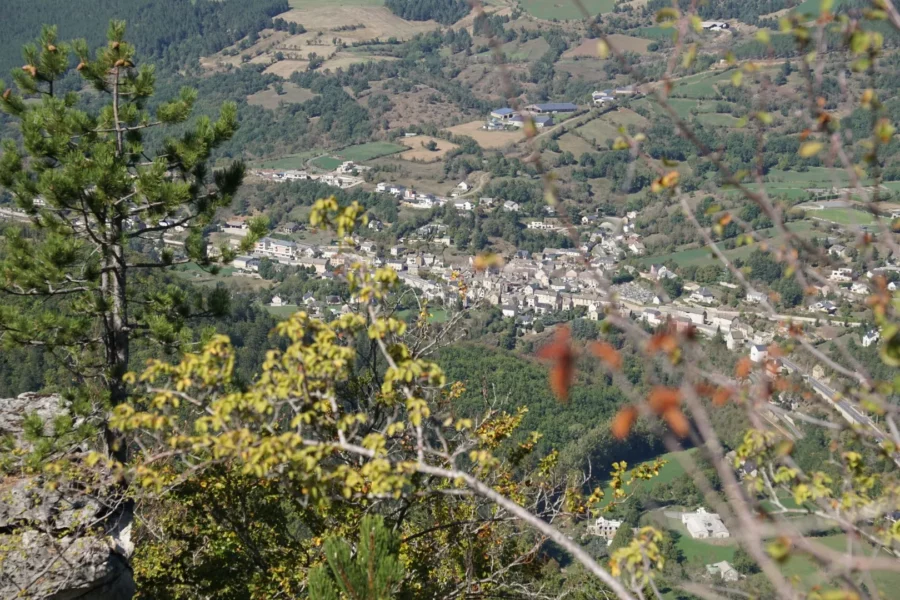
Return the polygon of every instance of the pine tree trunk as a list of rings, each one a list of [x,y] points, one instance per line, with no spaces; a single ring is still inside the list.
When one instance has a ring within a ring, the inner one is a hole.
[[[102,291],[106,306],[105,328],[106,364],[110,401],[113,408],[127,401],[128,392],[122,376],[128,371],[129,357],[129,339],[126,290],[126,270],[123,243],[123,218],[115,215],[109,222],[109,244],[106,251],[105,266],[102,284]],[[107,449],[110,456],[123,464],[128,458],[128,448],[123,436],[107,427],[106,432]]]

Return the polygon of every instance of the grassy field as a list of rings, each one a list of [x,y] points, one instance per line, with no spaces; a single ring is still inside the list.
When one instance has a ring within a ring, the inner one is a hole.
[[[274,306],[266,305],[265,307],[267,311],[275,317],[281,319],[286,319],[301,309],[299,307],[294,305]]]
[[[807,212],[808,217],[823,219],[832,222],[844,225],[870,225],[876,222],[875,217],[869,213],[851,208],[828,208],[821,210],[812,210]]]
[[[336,153],[341,159],[362,162],[408,150],[407,146],[386,142],[369,142],[345,148]]]
[[[526,11],[535,17],[548,20],[580,20],[583,16],[576,5],[570,0],[521,0],[520,4]],[[583,3],[586,10],[593,15],[611,12],[615,6],[615,0],[584,0]]]
[[[329,171],[333,170],[342,164],[343,161],[341,159],[330,156],[321,156],[311,161],[311,164],[321,169],[327,170]]]
[[[641,263],[647,265],[666,262],[671,259],[681,266],[695,265],[700,266],[719,263],[718,259],[713,256],[708,248],[704,247],[686,249],[663,255],[659,255],[642,258]],[[757,244],[753,244],[723,251],[725,255],[730,259],[740,258],[745,259],[757,248]],[[793,232],[802,236],[812,231],[812,224],[806,221],[795,221],[786,226]],[[770,238],[775,230],[769,229],[756,232],[760,237]]]
[[[646,124],[646,119],[640,115],[626,108],[619,108],[590,121],[577,129],[587,140],[594,140],[602,146],[607,139],[614,139],[621,135],[618,128],[633,124],[639,128]]]
[[[678,81],[675,85],[672,93],[675,95],[693,99],[715,99],[721,97],[716,87],[730,85],[731,71],[727,72],[703,73],[686,77]]]
[[[536,60],[546,53],[549,48],[549,44],[542,38],[537,38],[524,43],[519,43],[518,41],[508,42],[502,46],[503,53],[508,59],[516,61],[529,61]]]
[[[384,6],[384,0],[328,0],[328,5],[334,7],[342,7],[347,6],[351,7],[360,6]],[[304,9],[317,8],[322,6],[322,0],[287,0],[292,9]]]
[[[284,93],[280,95],[276,93],[274,88],[270,87],[263,91],[258,92],[247,97],[248,104],[259,106],[270,110],[274,110],[283,102],[287,104],[294,103],[301,103],[316,97],[319,95],[309,90],[302,88],[291,82],[286,82],[282,84]]]
[[[704,125],[728,127],[735,127],[740,120],[728,114],[712,113],[705,113],[697,116],[697,120]]]
[[[648,482],[640,482],[635,485],[649,485],[651,487],[668,483],[681,476],[685,472],[681,464],[676,459],[676,453],[665,453],[658,458],[668,461],[660,470],[658,475]],[[601,507],[607,505],[613,498],[613,490],[609,485],[605,485],[604,489],[605,495],[604,499],[601,503]],[[638,465],[629,465],[629,470],[637,466]],[[683,452],[689,453],[693,453],[694,449]],[[633,486],[626,489],[626,492],[630,492]]]
[[[321,150],[311,150],[304,152],[285,156],[277,159],[262,161],[257,165],[261,168],[272,169],[284,169],[301,170],[306,167],[306,162],[312,158],[321,154]]]
[[[798,14],[807,14],[813,16],[819,16],[821,9],[821,0],[806,0],[794,8],[793,11]],[[834,0],[831,10],[833,12],[843,3],[842,0]]]
[[[781,568],[785,575],[790,577],[797,576],[807,589],[815,585],[828,583],[820,567],[804,556],[791,556]],[[872,578],[884,598],[896,598],[896,589],[900,589],[900,573],[880,571],[872,573]],[[811,540],[837,551],[846,552],[847,548],[847,538],[845,534],[837,534],[815,538]],[[854,554],[871,554],[871,548],[861,549],[858,542],[854,544],[855,550]]]
[[[677,28],[671,27],[652,26],[650,27],[642,27],[633,31],[634,35],[648,39],[655,40],[673,40]]]
[[[559,146],[564,151],[572,152],[577,159],[580,155],[586,152],[594,152],[595,148],[589,143],[580,137],[572,133],[566,133],[558,139]]]
[[[721,542],[722,545],[714,544],[692,538],[684,532],[679,539],[677,545],[683,552],[687,561],[692,564],[699,565],[703,565],[723,561],[733,561],[736,548],[731,545],[727,545]]]
[[[447,321],[449,316],[445,309],[430,309],[429,311],[430,315],[429,320],[430,323],[443,323]],[[400,319],[404,320],[414,313],[412,309],[407,309],[402,311],[398,311],[395,316]]]

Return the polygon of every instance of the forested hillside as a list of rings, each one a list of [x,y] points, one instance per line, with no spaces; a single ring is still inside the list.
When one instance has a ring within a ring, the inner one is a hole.
[[[215,52],[253,32],[257,32],[271,23],[271,17],[289,9],[287,0],[198,0],[191,2],[184,0],[99,0],[88,2],[74,2],[63,0],[8,0],[3,3],[2,34],[0,38],[0,74],[4,80],[9,70],[21,65],[21,46],[32,40],[43,24],[57,24],[61,39],[85,38],[92,47],[104,40],[110,19],[127,19],[135,45],[142,54],[154,57],[154,62],[177,68],[188,66],[192,58]]]
[[[387,0],[386,5],[392,12],[405,19],[416,21],[434,20],[443,24],[452,24],[468,14],[470,6],[466,0]]]

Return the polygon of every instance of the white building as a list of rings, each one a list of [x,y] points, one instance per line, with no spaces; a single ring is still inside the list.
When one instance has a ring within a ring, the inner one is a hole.
[[[704,304],[711,304],[716,302],[716,297],[709,289],[705,287],[701,287],[693,292],[690,297],[692,301]]]
[[[753,344],[750,349],[750,358],[752,362],[758,363],[763,361],[767,358],[768,354],[767,347],[759,344]]]
[[[682,521],[692,538],[698,539],[719,538],[727,538],[731,535],[717,513],[708,513],[705,509],[701,507],[694,513],[682,513]]]
[[[868,347],[876,343],[880,338],[880,333],[877,329],[873,329],[868,332],[863,336],[862,340],[862,344],[864,347]]]
[[[722,31],[729,29],[729,24],[725,22],[715,21],[703,21],[701,24],[704,30],[717,32]]]
[[[844,267],[842,268],[834,269],[829,276],[829,279],[834,282],[845,283],[851,282],[853,279],[853,272],[852,268]]]
[[[463,181],[464,182],[461,182],[457,185],[457,189],[462,192],[467,192],[470,190],[470,186],[467,182]]]
[[[740,576],[736,569],[726,561],[720,561],[722,562],[706,565],[706,570],[709,575],[714,577],[718,575],[723,581],[730,582],[735,582],[739,580]]]
[[[615,536],[623,522],[619,520],[606,519],[602,516],[597,518],[593,524],[588,525],[587,530],[589,534],[601,537],[611,541]]]
[[[520,205],[516,202],[508,200],[503,203],[502,207],[504,211],[511,212],[520,212]]]
[[[755,304],[762,303],[767,298],[765,293],[753,290],[747,291],[746,298],[746,302]]]

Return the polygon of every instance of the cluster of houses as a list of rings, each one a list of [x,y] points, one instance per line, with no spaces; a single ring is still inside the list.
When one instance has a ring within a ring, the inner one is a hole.
[[[633,85],[618,87],[614,89],[610,89],[599,91],[594,91],[592,94],[592,101],[595,106],[602,106],[612,104],[616,102],[617,97],[622,96],[632,96],[637,93],[637,89]]]
[[[345,161],[332,172],[323,174],[313,174],[303,170],[253,169],[250,174],[259,178],[278,183],[283,183],[297,181],[318,181],[327,185],[344,189],[355,187],[364,183],[364,179],[358,176],[359,173],[370,168],[351,161]]]
[[[538,130],[554,125],[553,115],[562,114],[571,114],[577,112],[578,108],[577,104],[567,103],[546,103],[530,104],[521,111],[506,107],[495,109],[491,113],[483,128],[489,131],[505,130],[509,128],[521,128],[530,120]]]
[[[462,195],[468,193],[473,187],[467,182],[461,181],[451,193],[449,198],[445,196],[439,196],[432,193],[422,192],[397,184],[381,182],[376,185],[376,192],[390,194],[396,197],[401,204],[410,208],[423,209],[429,209],[446,205],[450,201],[458,211],[472,211],[478,205],[487,207],[493,206],[494,198],[480,198],[477,204],[472,200],[457,199]]]

